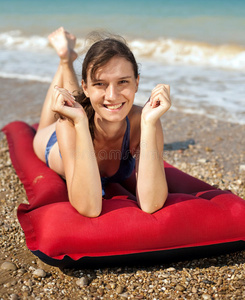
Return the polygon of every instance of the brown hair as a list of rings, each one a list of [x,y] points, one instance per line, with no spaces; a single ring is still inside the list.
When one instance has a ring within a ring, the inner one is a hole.
[[[125,41],[121,38],[112,37],[108,37],[95,42],[89,49],[86,54],[83,62],[82,73],[82,78],[86,84],[87,82],[88,71],[91,66],[90,75],[93,80],[95,75],[95,74],[98,69],[103,66],[111,59],[116,56],[121,57],[125,59],[131,63],[133,68],[135,78],[137,78],[139,74],[138,69],[138,65],[133,54],[127,45]],[[89,128],[93,140],[94,138],[94,115],[95,113],[89,98],[88,99],[82,90],[81,93],[75,98],[83,107],[87,115],[89,122]]]

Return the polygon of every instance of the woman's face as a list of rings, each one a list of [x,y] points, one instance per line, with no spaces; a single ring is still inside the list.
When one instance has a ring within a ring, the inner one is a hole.
[[[135,95],[137,91],[139,82],[139,77],[135,79],[133,67],[131,63],[122,57],[113,57],[108,63],[97,70],[93,79],[91,79],[90,73],[91,67],[88,71],[87,82],[82,81],[82,86],[86,96],[89,97],[96,114],[102,118],[111,121],[121,121],[127,116],[132,107]]]

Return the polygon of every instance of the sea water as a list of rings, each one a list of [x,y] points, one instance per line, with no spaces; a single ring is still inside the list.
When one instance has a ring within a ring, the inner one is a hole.
[[[123,36],[133,51],[140,66],[141,81],[139,91],[136,96],[135,102],[141,105],[145,103],[155,85],[159,83],[170,84],[173,105],[171,109],[192,114],[206,115],[211,118],[245,124],[245,0],[207,0],[203,1],[185,0],[150,0],[118,1],[106,0],[102,1],[96,0],[85,1],[81,0],[60,1],[0,0],[0,79],[8,79],[11,86],[11,80],[18,80],[28,84],[40,82],[50,83],[58,64],[58,57],[50,46],[47,39],[48,34],[62,25],[77,36],[77,50],[80,56],[75,65],[76,71],[80,80],[81,67],[83,56],[83,50],[86,43],[86,36],[93,30],[105,31]],[[1,109],[1,116],[6,124],[6,113]],[[0,90],[11,88],[2,85]]]

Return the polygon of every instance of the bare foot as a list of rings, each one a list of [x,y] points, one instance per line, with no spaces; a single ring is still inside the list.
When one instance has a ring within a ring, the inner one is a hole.
[[[77,54],[74,50],[75,45],[76,41],[76,37],[68,32],[62,27],[50,34],[48,38],[50,43],[54,48],[59,56],[61,60],[69,62],[70,60],[73,61],[77,58]]]

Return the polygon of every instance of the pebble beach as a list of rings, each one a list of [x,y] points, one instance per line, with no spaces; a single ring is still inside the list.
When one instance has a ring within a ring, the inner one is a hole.
[[[61,269],[47,265],[42,262],[27,249],[24,234],[19,224],[16,214],[17,207],[21,203],[28,201],[22,184],[17,176],[10,160],[7,142],[3,133],[1,131],[0,140],[0,165],[1,179],[0,202],[0,248],[0,299],[67,299],[208,299],[245,299],[245,251],[241,251],[214,256],[205,255],[206,257],[183,260],[179,257],[176,261],[152,263],[148,261],[146,265],[129,265],[79,269]],[[209,119],[203,116],[196,116],[169,111],[162,120],[165,142],[165,160],[176,167],[196,177],[222,189],[228,189],[245,200],[245,129],[245,125],[230,123]]]

